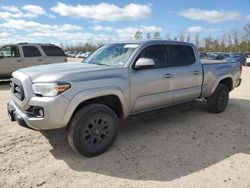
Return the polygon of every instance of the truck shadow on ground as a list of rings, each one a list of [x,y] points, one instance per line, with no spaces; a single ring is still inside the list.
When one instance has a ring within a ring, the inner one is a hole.
[[[9,80],[0,80],[0,91],[9,90],[9,82],[10,84]]]
[[[56,159],[64,160],[70,168],[76,171],[87,171],[122,178],[137,180],[146,180],[169,181],[199,171],[204,170],[208,167],[226,159],[237,153],[250,153],[250,133],[249,122],[247,122],[247,117],[250,110],[250,100],[231,99],[228,107],[224,113],[218,114],[212,114],[206,111],[201,103],[195,105],[194,109],[183,113],[175,109],[168,109],[160,111],[143,114],[121,122],[121,129],[118,138],[112,148],[107,152],[99,156],[92,158],[88,158],[82,157],[74,153],[70,148],[67,142],[65,130],[44,131],[42,133],[49,141],[53,148],[51,152]]]

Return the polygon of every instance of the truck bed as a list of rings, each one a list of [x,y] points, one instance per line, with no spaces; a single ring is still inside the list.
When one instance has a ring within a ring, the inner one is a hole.
[[[241,64],[238,62],[224,62],[220,60],[202,60],[201,62],[204,74],[203,79],[202,93],[201,98],[205,98],[211,95],[214,91],[219,82],[218,77],[221,81],[222,78],[228,78],[232,77],[233,84],[233,88],[231,89],[235,88],[239,80],[240,76],[240,68]]]

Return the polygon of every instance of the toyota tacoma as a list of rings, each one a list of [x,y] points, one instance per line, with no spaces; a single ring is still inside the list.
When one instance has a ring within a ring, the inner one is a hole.
[[[8,112],[12,121],[16,121],[22,126],[36,130],[47,130],[61,128],[66,128],[69,143],[73,150],[84,156],[95,156],[104,152],[110,148],[116,138],[119,125],[119,119],[123,119],[129,116],[147,111],[181,104],[199,99],[206,101],[208,110],[213,113],[222,113],[228,104],[229,93],[241,84],[241,72],[242,68],[239,62],[215,62],[211,61],[201,62],[197,48],[193,44],[183,42],[159,40],[148,40],[116,43],[108,44],[101,47],[82,62],[78,63],[58,64],[45,65],[21,69],[14,72],[10,83],[12,98],[7,106]]]

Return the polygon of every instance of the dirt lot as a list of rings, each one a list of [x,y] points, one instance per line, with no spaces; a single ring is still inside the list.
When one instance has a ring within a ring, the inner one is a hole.
[[[105,154],[92,158],[82,158],[70,150],[64,130],[59,130],[44,132],[37,132],[20,127],[14,122],[9,121],[6,111],[6,103],[9,99],[8,82],[1,83],[0,92],[0,187],[105,187],[222,187],[250,187],[250,79],[250,68],[244,68],[242,85],[231,93],[229,106],[223,114],[212,114],[207,112],[201,103],[195,105],[194,109],[184,112],[174,109],[170,109],[159,112],[148,113],[137,117],[122,121],[121,130],[118,138],[113,147]]]

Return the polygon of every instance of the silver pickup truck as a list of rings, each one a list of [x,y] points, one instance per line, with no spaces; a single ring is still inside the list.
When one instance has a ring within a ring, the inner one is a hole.
[[[116,137],[120,119],[124,119],[131,115],[155,109],[177,105],[198,99],[204,99],[207,103],[208,111],[215,113],[220,113],[226,108],[229,98],[229,92],[241,84],[241,64],[236,62],[224,63],[201,63],[197,49],[193,44],[175,41],[155,40],[139,42],[138,41],[108,44],[100,48],[81,63],[53,64],[21,69],[13,73],[10,85],[11,85],[12,100],[8,104],[8,110],[11,120],[16,121],[22,126],[38,130],[45,130],[66,127],[69,144],[78,153],[85,156],[94,156],[102,153],[111,147]]]

